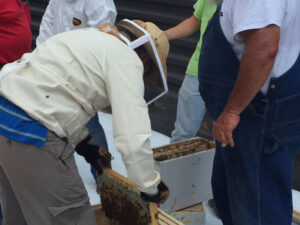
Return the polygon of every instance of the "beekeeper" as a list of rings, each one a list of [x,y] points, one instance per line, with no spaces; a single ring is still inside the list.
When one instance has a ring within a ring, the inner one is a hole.
[[[163,200],[163,192],[160,188],[160,176],[154,169],[153,155],[150,144],[151,129],[147,105],[163,95],[167,92],[166,75],[166,59],[169,49],[169,43],[163,32],[156,25],[148,22],[124,20],[118,25],[119,31],[112,26],[105,26],[100,29],[89,28],[62,33],[48,39],[31,53],[24,55],[22,59],[2,67],[0,83],[0,196],[4,217],[4,224],[53,225],[64,224],[95,225],[96,221],[90,206],[88,196],[78,172],[73,155],[75,144],[82,152],[94,150],[84,126],[96,112],[110,106],[112,111],[114,136],[114,142],[121,155],[127,170],[129,180],[135,183],[148,201],[159,202]],[[99,161],[96,153],[93,158],[87,157],[92,165]]]

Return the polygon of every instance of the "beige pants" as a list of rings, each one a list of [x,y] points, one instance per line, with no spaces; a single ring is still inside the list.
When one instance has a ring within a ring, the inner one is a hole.
[[[0,197],[3,214],[3,225],[96,225],[95,217],[89,203],[88,196],[79,173],[73,156],[74,150],[73,146],[69,144],[65,141],[57,137],[54,133],[49,131],[46,143],[42,149],[34,146],[13,141],[0,135]]]

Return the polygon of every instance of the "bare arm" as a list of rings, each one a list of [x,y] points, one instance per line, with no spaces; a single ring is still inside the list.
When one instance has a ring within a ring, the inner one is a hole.
[[[200,30],[201,23],[200,19],[199,21],[194,15],[190,17],[177,25],[165,31],[166,37],[167,35],[168,40],[172,40],[189,36]]]
[[[224,111],[220,116],[216,122],[213,133],[214,137],[219,141],[223,143],[230,144],[233,148],[234,144],[232,136],[233,131],[239,123],[239,115],[244,110],[261,88],[269,76],[274,64],[278,50],[280,35],[280,28],[275,25],[270,25],[262,29],[245,31],[241,33],[245,44],[245,48],[241,63],[237,81],[226,106]]]

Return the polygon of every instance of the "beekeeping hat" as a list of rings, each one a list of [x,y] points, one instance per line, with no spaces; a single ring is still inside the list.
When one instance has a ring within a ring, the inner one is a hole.
[[[120,36],[123,41],[132,49],[136,49],[141,46],[143,46],[152,60],[155,65],[150,74],[151,75],[144,76],[145,90],[145,98],[147,103],[150,104],[167,93],[168,92],[167,79],[167,72],[166,59],[168,55],[169,51],[169,42],[163,31],[158,28],[154,23],[148,22],[144,22],[140,20],[132,20],[124,19],[117,24],[118,31],[121,31]],[[122,31],[131,34],[129,39],[127,35],[123,35]]]

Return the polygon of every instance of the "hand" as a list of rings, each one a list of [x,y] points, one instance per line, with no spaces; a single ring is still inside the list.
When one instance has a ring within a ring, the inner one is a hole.
[[[146,193],[142,192],[141,191],[141,196],[144,201],[149,202],[154,202],[158,204],[164,203],[168,198],[170,193],[169,189],[166,184],[162,181],[161,182],[158,186],[158,193],[154,195],[150,195]]]
[[[87,162],[91,164],[93,168],[95,168],[100,175],[104,172],[103,171],[102,168],[107,167],[111,167],[111,154],[105,148],[94,145],[92,139],[89,135],[87,138],[82,141],[75,147],[75,151],[80,155],[84,157]]]
[[[238,125],[240,120],[240,116],[237,114],[230,112],[228,112],[224,111],[219,117],[216,122],[214,126],[213,132],[213,136],[215,139],[223,144],[228,144],[232,147],[234,147],[235,143],[234,145],[233,134],[232,136],[233,131],[237,126]]]

